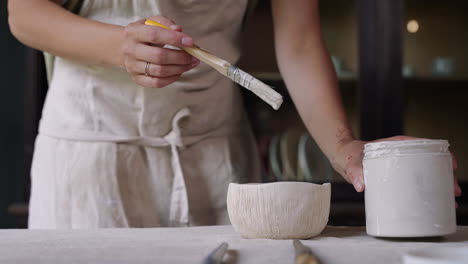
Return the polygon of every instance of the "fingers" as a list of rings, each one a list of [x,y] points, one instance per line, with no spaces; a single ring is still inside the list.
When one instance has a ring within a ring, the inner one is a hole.
[[[458,180],[454,175],[454,193],[456,197],[458,197],[462,195],[462,191],[460,186],[458,182]]]
[[[454,194],[457,198],[458,197],[462,195],[462,191],[457,178],[458,177],[454,176]],[[458,167],[457,159],[453,153],[450,153],[452,158],[453,171],[454,169],[455,171]]]
[[[409,140],[413,140],[422,139],[424,138],[420,138],[407,136],[398,135],[400,136],[395,136],[387,138],[384,138],[373,141],[373,142],[388,141],[394,141]]]
[[[453,170],[454,169],[455,171],[458,167],[457,159],[456,158],[454,154],[452,153],[450,153],[452,157]]]
[[[198,60],[187,53],[183,51],[165,48],[149,46],[144,44],[138,43],[140,44],[136,44],[135,51],[135,55],[136,59],[143,61],[147,61],[156,64],[181,64],[185,65],[186,64],[190,64]]]
[[[144,87],[151,88],[160,88],[168,85],[174,82],[179,78],[181,74],[197,66],[200,61],[183,51],[165,48],[162,47],[165,45],[170,45],[178,47],[190,47],[194,45],[193,40],[190,36],[181,32],[182,28],[169,19],[161,16],[156,16],[148,18],[171,28],[172,30],[165,28],[155,26],[145,25],[145,19],[132,23],[125,27],[124,34],[125,38],[121,49],[125,68],[131,75],[133,80],[138,84]]]
[[[145,28],[138,31],[139,35],[138,34],[138,39],[143,42],[147,42],[155,44],[167,44],[179,47],[192,47],[194,44],[193,39],[189,36],[181,32],[171,30],[154,26],[143,25]]]
[[[172,20],[168,18],[161,16],[151,16],[153,17],[149,17],[148,19],[159,23],[169,27],[173,25],[176,25],[176,23]]]
[[[363,170],[361,166],[350,166],[345,172],[347,180],[352,184],[357,192],[363,192],[365,187],[364,184]]]
[[[146,25],[140,21],[127,25],[125,32],[126,36],[130,36],[136,39],[140,42],[156,44],[166,44],[179,47],[192,47],[194,43],[191,37],[181,32],[167,29],[155,26]],[[181,30],[180,28],[175,26],[175,28]]]
[[[194,68],[199,65],[200,61],[198,60],[193,60],[195,61],[189,64],[179,65],[161,65],[150,63],[148,66],[148,72],[150,76],[155,77],[168,77],[176,75],[180,75],[185,72]],[[143,61],[136,60],[128,63],[127,68],[131,74],[138,75],[146,75],[146,68],[147,62]]]
[[[357,192],[361,192],[364,191],[365,185],[364,180],[362,163],[363,159],[363,150],[365,142],[356,140],[352,140],[344,145],[339,149],[339,153],[336,158],[332,162],[333,166],[347,181],[353,185]]]
[[[347,155],[346,160],[347,160],[344,173],[344,176],[347,181],[352,184],[357,192],[363,192],[365,187],[364,180],[362,162],[362,155],[357,155],[352,153]]]
[[[172,20],[162,16],[155,16],[148,18],[148,19],[159,23],[169,27],[173,30],[181,32],[182,30],[181,26],[178,25]]]
[[[148,88],[162,88],[177,81],[180,77],[180,75],[176,75],[168,77],[161,78],[157,77],[153,77],[144,75],[133,75],[132,77],[133,81],[142,86]]]

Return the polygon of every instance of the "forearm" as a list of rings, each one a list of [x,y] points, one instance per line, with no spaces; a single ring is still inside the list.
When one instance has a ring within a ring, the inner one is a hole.
[[[343,108],[337,84],[336,76],[321,36],[320,28],[317,14],[313,14],[315,7],[304,5],[302,12],[306,11],[308,19],[301,25],[299,19],[295,25],[290,19],[277,20],[275,26],[275,42],[280,71],[287,86],[290,94],[307,128],[332,163],[343,162],[336,160],[340,147],[353,139],[352,133]],[[286,8],[280,0],[275,6],[273,12],[282,12]],[[282,14],[274,14],[276,18]]]
[[[346,116],[344,112],[337,87],[336,80],[330,66],[327,58],[321,58],[321,54],[314,54],[312,52],[299,56],[286,57],[278,54],[278,58],[282,75],[292,98],[306,127],[329,159],[333,161],[340,146],[353,138]]]
[[[123,27],[101,23],[80,17],[69,12],[51,1],[43,0],[9,0],[8,4],[10,29],[16,38],[26,45],[41,50],[66,58],[87,64],[117,66],[121,67],[123,63],[120,50],[123,39]]]

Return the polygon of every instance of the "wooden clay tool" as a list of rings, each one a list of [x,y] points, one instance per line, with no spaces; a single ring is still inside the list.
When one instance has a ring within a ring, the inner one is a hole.
[[[310,248],[309,248],[305,246],[298,240],[293,240],[293,244],[295,251],[295,264],[320,264],[319,260],[314,256]]]
[[[228,246],[229,245],[225,242],[223,242],[216,248],[203,260],[202,264],[222,264],[223,262],[223,258],[227,250]]]
[[[184,51],[206,63],[225,76],[254,93],[270,105],[276,110],[280,107],[283,101],[282,96],[270,87],[252,76],[226,61],[217,57],[214,55],[206,51],[201,49],[197,46],[192,47],[182,47]],[[151,20],[145,20],[146,25],[158,26],[167,29],[172,30],[171,28]]]

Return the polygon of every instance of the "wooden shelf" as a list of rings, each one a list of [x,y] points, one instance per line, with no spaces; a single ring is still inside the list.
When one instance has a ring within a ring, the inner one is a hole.
[[[283,80],[281,74],[278,72],[255,72],[251,74],[258,79],[265,81],[281,81]],[[352,81],[356,82],[357,80],[357,76],[345,75],[347,76],[338,76],[339,81],[342,82],[352,82]]]
[[[423,88],[426,89],[441,89],[439,88],[448,89],[468,89],[468,79],[460,79],[440,78],[405,78],[405,84],[406,88],[413,89]]]
[[[416,77],[412,78],[404,78],[404,84],[406,89],[468,89],[468,79],[441,78],[439,77]],[[255,77],[272,86],[279,90],[281,92],[287,91],[286,87],[280,73],[270,72],[260,72],[253,74]],[[339,78],[339,85],[342,92],[351,89],[357,89],[359,81],[356,77],[349,77],[347,78]]]

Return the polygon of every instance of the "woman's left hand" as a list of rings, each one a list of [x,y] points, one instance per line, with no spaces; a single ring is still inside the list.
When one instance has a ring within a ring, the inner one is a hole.
[[[338,155],[333,163],[335,168],[347,181],[353,185],[357,192],[361,192],[365,190],[362,163],[364,155],[363,153],[364,145],[370,142],[355,140],[351,140],[343,144],[338,151]],[[396,137],[385,138],[377,140],[371,142],[387,141],[410,140],[417,139],[417,138],[405,136],[394,136]],[[454,181],[454,192],[456,197],[460,196],[462,192],[457,179],[455,176]],[[453,165],[454,171],[457,167],[457,162],[454,156],[452,154],[453,160]]]

